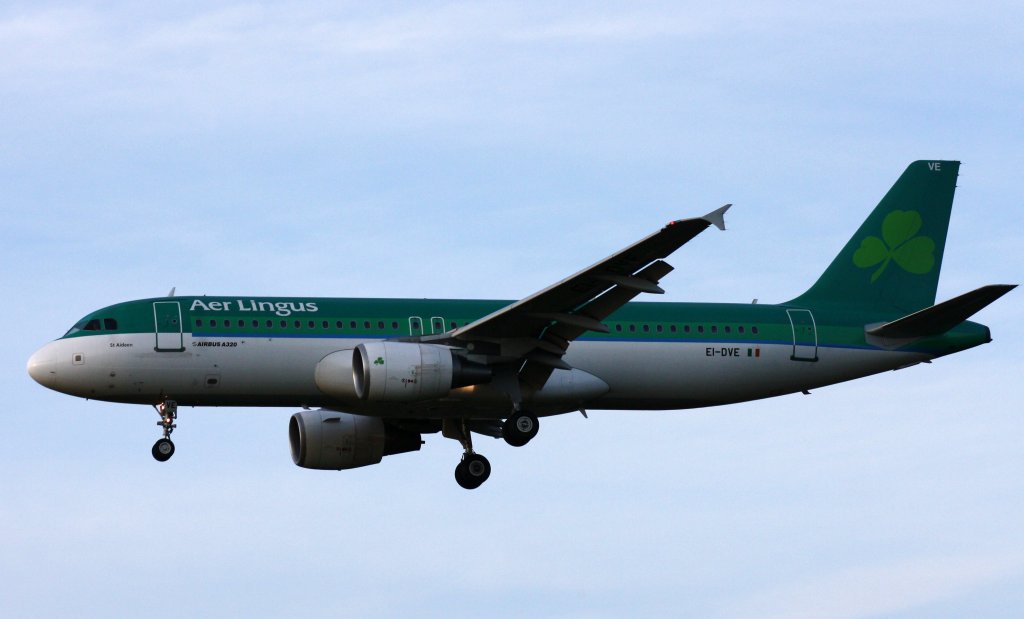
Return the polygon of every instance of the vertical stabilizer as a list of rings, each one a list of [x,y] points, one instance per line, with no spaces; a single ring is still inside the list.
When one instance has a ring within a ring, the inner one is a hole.
[[[911,163],[827,269],[810,289],[791,303],[798,304],[836,303],[846,305],[897,309],[909,313],[931,306],[934,302],[960,162],[956,161],[921,160]]]

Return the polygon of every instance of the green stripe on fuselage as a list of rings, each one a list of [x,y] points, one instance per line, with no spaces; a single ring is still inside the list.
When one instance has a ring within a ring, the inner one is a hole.
[[[163,297],[119,303],[89,314],[78,325],[97,319],[100,330],[70,331],[64,338],[117,333],[154,333],[153,303],[177,302],[181,306],[183,331],[197,337],[259,337],[392,338],[440,332],[465,325],[512,303],[499,300],[471,300],[239,297]],[[633,302],[628,304],[604,321],[611,331],[606,334],[591,332],[580,338],[592,341],[666,341],[753,344],[792,344],[793,332],[787,309],[811,310],[817,330],[817,346],[877,349],[866,339],[863,327],[900,318],[897,313],[843,308],[830,303],[816,307],[789,305],[702,303]],[[987,327],[967,321],[942,336],[917,341],[901,349],[941,356],[990,341]],[[105,329],[105,318],[117,321],[117,331]]]

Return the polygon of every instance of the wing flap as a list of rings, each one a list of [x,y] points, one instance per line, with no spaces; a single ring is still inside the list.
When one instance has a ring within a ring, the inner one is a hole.
[[[532,389],[541,389],[555,369],[572,369],[562,358],[572,341],[589,331],[608,334],[609,328],[601,322],[640,293],[662,294],[659,280],[674,269],[662,260],[712,225],[724,230],[724,214],[732,205],[725,205],[702,217],[672,221],[658,231],[557,283],[448,334],[443,339],[453,345],[470,347],[479,352],[496,348],[501,353],[492,357],[492,363],[515,367],[516,384]],[[513,400],[518,400],[518,387],[508,384]]]
[[[630,301],[642,292],[637,288],[626,284],[613,287],[580,309],[597,320],[602,320]],[[566,352],[570,343],[588,330],[578,325],[557,322],[545,329],[538,341],[538,348],[543,348],[551,353],[551,347],[559,347],[559,357]],[[554,368],[561,368],[528,356],[527,361],[520,373],[520,377],[526,385],[539,389],[544,385]],[[639,272],[635,277],[642,280],[656,282],[673,270],[672,266],[662,260],[657,260]],[[609,331],[606,326],[603,332]]]

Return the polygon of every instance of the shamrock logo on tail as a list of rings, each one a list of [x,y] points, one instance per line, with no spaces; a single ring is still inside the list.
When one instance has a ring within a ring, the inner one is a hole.
[[[887,215],[882,224],[882,240],[873,235],[863,239],[860,246],[853,255],[853,262],[859,268],[869,268],[882,263],[869,280],[874,283],[886,269],[891,261],[895,261],[903,270],[915,274],[926,274],[933,269],[935,261],[934,255],[935,243],[931,238],[924,236],[915,236],[922,226],[922,220],[919,212],[895,210]]]

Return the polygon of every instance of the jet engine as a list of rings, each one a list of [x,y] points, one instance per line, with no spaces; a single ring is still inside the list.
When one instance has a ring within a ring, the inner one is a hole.
[[[378,402],[409,402],[444,397],[454,388],[490,382],[492,376],[489,366],[470,362],[456,355],[452,349],[444,346],[403,342],[371,342],[361,344],[354,349],[338,351],[328,355],[318,363],[315,373],[315,382],[318,388],[325,393],[344,400],[366,400]]]
[[[379,463],[384,456],[419,450],[422,442],[420,434],[392,427],[379,418],[323,410],[296,412],[289,421],[289,439],[293,463],[304,468],[330,470],[350,469]]]

